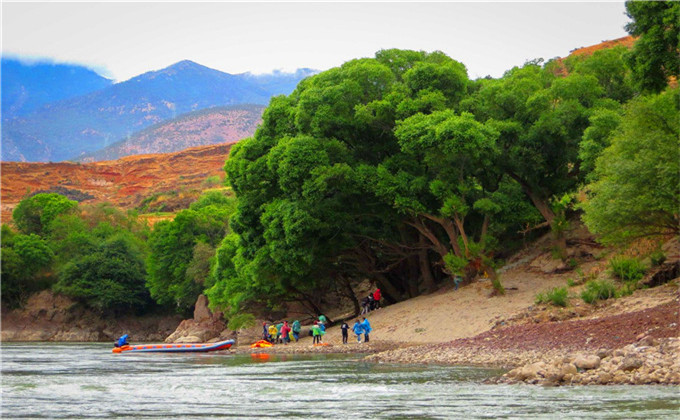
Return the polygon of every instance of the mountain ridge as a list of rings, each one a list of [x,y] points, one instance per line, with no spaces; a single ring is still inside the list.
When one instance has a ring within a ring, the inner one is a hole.
[[[283,93],[290,93],[307,72],[290,74],[286,73],[261,78],[247,73],[235,75],[218,71],[188,60],[184,60],[163,69],[147,72],[126,81],[114,84],[87,94],[47,104],[27,115],[4,119],[2,129],[3,144],[2,159],[6,161],[61,161],[104,148],[147,127],[189,112],[212,107],[245,104],[266,105],[271,97]]]

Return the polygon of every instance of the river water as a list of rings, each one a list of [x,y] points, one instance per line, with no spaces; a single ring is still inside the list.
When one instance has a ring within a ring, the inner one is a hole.
[[[229,418],[265,418],[269,417],[354,419],[359,418],[419,419],[440,418],[634,418],[647,419],[678,418],[680,404],[678,387],[647,386],[569,387],[549,388],[521,385],[484,385],[481,381],[502,372],[495,370],[466,367],[411,366],[362,363],[359,356],[320,355],[316,356],[261,356],[221,354],[150,354],[122,355],[112,354],[110,344],[2,344],[2,418]]]

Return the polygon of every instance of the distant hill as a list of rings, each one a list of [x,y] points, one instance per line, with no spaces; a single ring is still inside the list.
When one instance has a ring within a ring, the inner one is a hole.
[[[17,59],[9,58],[1,58],[1,75],[1,101],[3,117],[5,118],[27,114],[41,107],[46,104],[86,94],[112,85],[113,81],[101,76],[94,71],[83,66],[68,64],[59,64],[42,62],[30,63],[25,63]]]
[[[80,164],[67,162],[53,163],[0,162],[0,170],[2,175],[0,204],[3,224],[11,220],[12,211],[25,196],[39,192],[56,192],[86,203],[96,203],[107,202],[124,209],[140,208],[147,202],[161,196],[172,198],[173,205],[184,209],[205,189],[214,187],[224,175],[223,167],[233,143],[192,148],[174,153],[131,156],[113,161]],[[165,211],[173,211],[177,209],[166,205]]]
[[[109,160],[114,160],[126,156],[140,154],[176,152],[191,147],[231,142],[239,140],[253,135],[259,123],[265,107],[261,105],[233,105],[235,106],[210,108],[185,114],[173,119],[162,122],[149,127],[103,149],[79,157],[76,161],[87,162]]]
[[[310,73],[304,71],[291,75],[283,73],[269,77],[260,77],[249,74],[231,75],[185,60],[161,70],[149,72],[128,80],[88,94],[48,104],[30,114],[4,121],[2,129],[3,145],[2,160],[21,161],[60,161],[76,157],[102,149],[152,125],[189,112],[212,107],[241,104],[255,104],[266,105],[273,95],[290,92],[301,78]]]

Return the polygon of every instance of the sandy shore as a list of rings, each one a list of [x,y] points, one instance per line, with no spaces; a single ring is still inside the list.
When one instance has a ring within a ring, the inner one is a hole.
[[[471,365],[512,369],[498,381],[505,382],[523,382],[554,385],[563,384],[680,384],[680,300],[676,283],[672,283],[651,291],[643,291],[627,299],[640,310],[629,312],[621,311],[622,302],[607,303],[586,316],[576,319],[543,321],[554,316],[545,316],[541,311],[532,317],[523,314],[517,317],[524,322],[497,323],[484,333],[439,343],[400,342],[381,338],[385,330],[379,326],[372,334],[372,342],[359,344],[350,337],[349,344],[342,344],[337,328],[331,328],[325,338],[327,345],[314,347],[307,336],[299,342],[262,349],[252,349],[248,346],[236,347],[235,353],[276,354],[356,353],[366,355],[365,360],[380,363]],[[377,314],[369,314],[374,320]],[[389,313],[386,309],[381,315]]]

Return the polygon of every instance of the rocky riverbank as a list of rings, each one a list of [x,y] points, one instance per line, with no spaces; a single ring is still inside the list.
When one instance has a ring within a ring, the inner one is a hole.
[[[638,311],[595,318],[566,321],[516,325],[495,329],[470,338],[460,339],[446,343],[395,349],[365,357],[369,361],[393,363],[428,363],[495,366],[511,369],[500,381],[511,382],[522,382],[551,385],[566,384],[614,384],[647,383],[680,384],[680,361],[678,347],[680,332],[680,302],[677,298],[664,304]]]
[[[125,316],[114,318],[105,318],[68,298],[46,290],[30,297],[23,308],[9,311],[3,308],[1,336],[2,342],[112,342],[123,334],[129,334],[136,342],[151,341],[161,341],[175,330],[182,318],[177,315],[151,315],[143,317]]]
[[[572,385],[653,384],[680,385],[680,338],[655,339],[646,335],[640,341],[612,351],[603,349],[595,353],[578,353],[525,365],[511,370],[499,379],[499,383],[512,383],[523,382],[548,386],[561,385]]]

